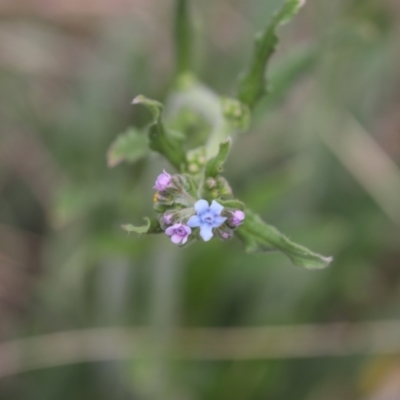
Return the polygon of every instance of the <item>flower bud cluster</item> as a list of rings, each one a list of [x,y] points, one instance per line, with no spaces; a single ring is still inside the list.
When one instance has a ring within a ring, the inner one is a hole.
[[[223,198],[232,196],[232,190],[229,184],[225,178],[221,176],[218,176],[215,178],[210,177],[205,180],[204,187],[204,193],[206,197],[215,198]]]
[[[194,197],[197,189],[194,181],[190,176],[183,174],[179,174],[171,175],[164,170],[157,178],[153,188],[157,190],[153,198],[155,211],[159,213],[164,213],[172,209],[173,210],[183,208],[193,207],[195,201]]]
[[[214,235],[225,241],[232,238],[234,230],[243,222],[245,215],[243,211],[237,209],[227,208],[214,199],[231,195],[230,187],[224,178],[220,177],[207,179],[202,185],[203,190],[202,197],[205,193],[207,197],[213,199],[210,203],[198,195],[199,185],[190,177],[184,174],[178,174],[172,175],[164,170],[157,178],[154,187],[156,191],[154,198],[154,207],[159,216],[159,223],[162,230],[170,237],[172,242],[178,245],[183,245],[198,237],[205,241],[209,241]]]
[[[187,168],[188,172],[192,174],[196,174],[200,172],[204,166],[206,162],[206,155],[204,146],[199,148],[195,149],[188,152],[186,156],[187,162]]]

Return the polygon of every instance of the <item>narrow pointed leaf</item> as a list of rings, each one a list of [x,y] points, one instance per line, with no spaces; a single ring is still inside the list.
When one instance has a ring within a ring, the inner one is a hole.
[[[301,245],[295,243],[291,241],[274,227],[263,222],[260,217],[251,211],[246,209],[245,213],[246,217],[242,226],[237,230],[236,234],[244,243],[248,252],[272,251],[277,250],[282,252],[291,259],[294,265],[310,269],[321,269],[327,267],[332,260],[332,257],[325,257],[319,254],[313,252]]]
[[[224,200],[218,199],[218,202],[226,208],[229,208],[241,210],[243,211],[245,208],[245,207],[244,203],[238,200],[234,199]]]
[[[133,163],[146,156],[149,152],[149,145],[147,136],[134,128],[129,128],[126,132],[118,136],[111,145],[107,153],[107,161],[109,167],[114,167],[123,161]]]
[[[223,166],[229,154],[232,142],[231,138],[229,138],[223,142],[219,146],[219,151],[217,155],[209,160],[206,165],[206,177],[215,177],[221,173],[223,169]]]
[[[139,95],[133,100],[132,104],[142,104],[152,113],[153,121],[150,125],[148,131],[149,141],[149,145],[151,149],[165,156],[172,165],[180,171],[185,162],[185,155],[182,143],[181,137],[175,133],[172,133],[167,130],[163,122],[162,117],[163,106],[160,102],[146,98],[145,96]]]
[[[278,37],[276,32],[279,26],[289,21],[298,11],[305,2],[304,0],[286,0],[283,6],[273,17],[270,23],[264,31],[260,32],[256,35],[254,54],[249,67],[240,80],[238,90],[238,99],[252,108],[260,98],[266,94],[267,90],[267,84],[265,76],[265,70],[268,62],[278,45]]]

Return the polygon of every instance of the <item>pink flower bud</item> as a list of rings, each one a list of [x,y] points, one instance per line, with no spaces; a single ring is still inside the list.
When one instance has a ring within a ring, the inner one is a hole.
[[[171,213],[167,213],[163,215],[163,220],[166,225],[171,225],[172,221],[172,215]]]
[[[236,227],[240,225],[243,221],[245,218],[245,214],[243,211],[239,210],[235,210],[232,214],[230,221],[231,224]]]
[[[164,170],[163,169],[163,173],[159,174],[157,178],[155,184],[153,188],[160,192],[164,191],[170,186],[171,182],[171,175]]]

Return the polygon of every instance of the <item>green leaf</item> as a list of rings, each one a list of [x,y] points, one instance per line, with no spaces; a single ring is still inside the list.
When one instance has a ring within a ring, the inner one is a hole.
[[[120,227],[129,233],[133,232],[140,234],[144,234],[159,233],[163,232],[159,224],[158,220],[154,219],[150,220],[148,217],[144,218],[146,222],[146,224],[141,226],[137,226],[130,224],[124,224]]]
[[[238,99],[252,108],[258,100],[267,93],[267,84],[265,76],[265,70],[268,62],[277,47],[278,39],[276,32],[279,26],[289,21],[298,11],[305,2],[304,0],[287,0],[281,9],[273,17],[270,23],[265,30],[257,34],[255,40],[255,51],[249,67],[240,80],[238,88]]]
[[[244,224],[236,231],[237,236],[244,242],[247,252],[268,251],[278,250],[282,252],[291,259],[294,265],[310,269],[321,269],[327,267],[332,260],[332,257],[325,257],[313,252],[302,246],[291,241],[274,227],[263,222],[260,217],[246,208],[245,213],[246,216]]]
[[[132,104],[142,104],[152,113],[153,121],[150,125],[148,131],[149,141],[149,145],[151,149],[165,156],[172,165],[180,171],[185,163],[185,155],[182,143],[181,136],[177,135],[176,132],[170,132],[166,129],[162,120],[162,116],[163,106],[160,102],[146,98],[145,96],[139,95],[133,100]]]
[[[107,153],[107,161],[109,167],[114,167],[123,161],[133,163],[146,156],[149,151],[148,137],[134,128],[130,128],[124,133],[119,135],[111,145]]]
[[[244,211],[245,207],[244,203],[240,201],[235,199],[231,199],[225,200],[218,199],[218,202],[226,208],[236,209]]]
[[[223,142],[219,146],[219,150],[218,154],[207,162],[205,171],[206,177],[215,177],[220,174],[223,170],[223,166],[229,154],[232,142],[231,138],[229,138]]]

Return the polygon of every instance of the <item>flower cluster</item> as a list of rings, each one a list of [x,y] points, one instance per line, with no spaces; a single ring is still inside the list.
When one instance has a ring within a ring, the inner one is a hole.
[[[160,214],[159,221],[161,227],[170,238],[173,243],[179,245],[184,245],[193,239],[199,237],[204,241],[208,241],[215,235],[223,240],[229,240],[233,235],[233,231],[243,222],[245,215],[243,211],[224,206],[216,200],[212,199],[210,204],[207,200],[201,198],[197,200],[199,189],[195,182],[183,174],[172,175],[164,170],[156,179],[154,187],[156,191],[154,198],[154,208]]]

